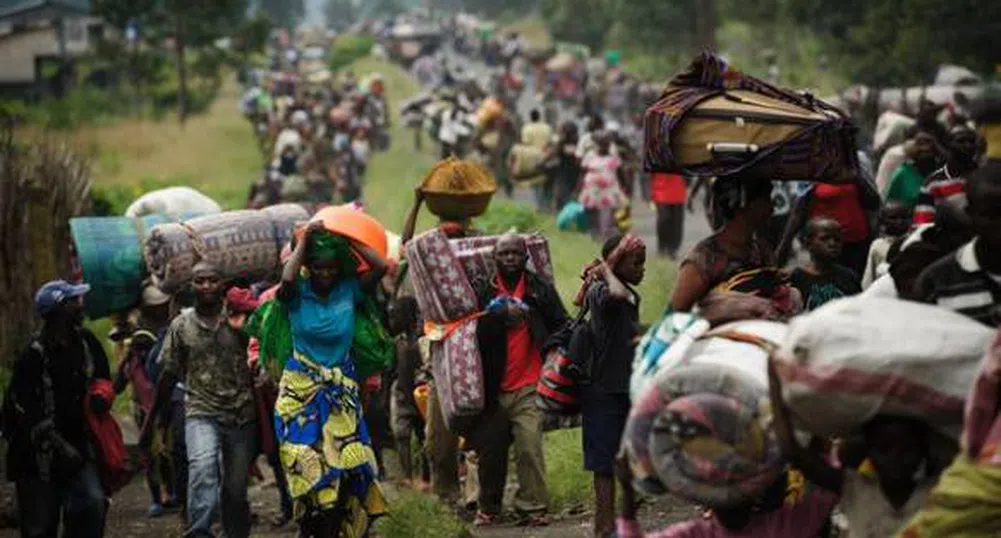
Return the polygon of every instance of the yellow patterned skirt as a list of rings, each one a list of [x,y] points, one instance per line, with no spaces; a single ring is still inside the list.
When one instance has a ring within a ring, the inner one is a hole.
[[[344,511],[342,535],[349,538],[363,535],[374,518],[385,513],[386,503],[377,481],[378,467],[362,412],[358,386],[350,374],[351,365],[331,368],[323,367],[298,354],[287,362],[279,384],[279,393],[275,410],[275,429],[282,465],[287,477],[289,492],[294,501],[294,512],[296,519],[316,513],[337,509]]]

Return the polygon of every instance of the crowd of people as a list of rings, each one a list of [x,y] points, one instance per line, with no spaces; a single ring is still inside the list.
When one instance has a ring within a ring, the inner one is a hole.
[[[448,424],[430,362],[429,331],[406,259],[390,262],[370,247],[329,230],[319,220],[300,227],[282,253],[283,271],[274,280],[237,288],[204,259],[193,268],[189,290],[170,297],[149,284],[119,349],[117,373],[97,337],[81,325],[89,285],[56,280],[40,287],[34,300],[43,328],[17,361],[2,413],[9,472],[17,487],[23,537],[54,537],[60,524],[74,536],[103,536],[109,491],[97,464],[99,443],[88,434],[84,414],[109,414],[108,406],[90,393],[92,379],[112,380],[118,394],[131,384],[153,518],[177,509],[191,537],[213,536],[217,520],[228,538],[248,537],[254,520],[246,492],[262,453],[276,478],[280,507],[274,525],[297,523],[301,537],[361,537],[389,508],[379,483],[386,478],[382,451],[398,451],[405,485],[429,490],[483,528],[508,522],[504,495],[512,452],[517,487],[511,511],[523,526],[550,524],[543,431],[551,423],[535,400],[546,360],[556,341],[587,357],[587,382],[580,395],[583,467],[593,475],[593,537],[830,537],[845,528],[855,538],[934,538],[951,536],[932,524],[936,486],[944,467],[929,457],[928,426],[919,420],[877,415],[866,424],[860,445],[827,457],[828,438],[804,447],[798,440],[774,370],[770,384],[776,429],[792,469],[749,503],[703,507],[705,516],[645,534],[637,520],[638,498],[619,447],[633,406],[628,389],[641,328],[640,301],[637,286],[644,280],[648,246],[628,229],[635,184],[657,208],[658,253],[679,258],[678,276],[667,305],[672,312],[700,312],[721,290],[754,298],[724,311],[724,318],[786,320],[849,296],[893,297],[955,311],[991,328],[1001,327],[1001,163],[997,147],[978,134],[971,118],[920,119],[900,146],[882,154],[877,174],[861,169],[858,183],[797,186],[737,175],[705,181],[714,232],[682,257],[679,252],[685,208],[700,182],[669,174],[642,174],[642,126],[625,78],[612,67],[602,107],[584,98],[579,118],[553,125],[542,106],[521,119],[504,83],[475,98],[450,73],[441,73],[439,97],[467,115],[482,109],[467,136],[445,115],[434,122],[443,157],[462,157],[485,164],[508,193],[518,182],[531,182],[541,211],[577,213],[598,243],[594,262],[584,268],[572,315],[552,283],[530,269],[525,237],[512,233],[498,237],[490,253],[495,272],[471,283],[478,304],[476,340],[483,363],[484,411],[468,425]],[[261,134],[268,167],[249,195],[248,207],[261,207],[281,201],[321,204],[360,201],[368,151],[388,146],[389,113],[380,76],[359,83],[347,72],[317,91],[285,90],[272,73],[248,90],[244,111]],[[961,455],[987,467],[998,464],[997,348],[988,351],[986,382],[993,383],[993,400],[983,401],[987,433],[967,431]],[[518,64],[517,35],[508,46],[484,47],[484,54],[510,71]],[[372,371],[374,346],[382,331],[392,335],[392,368]],[[481,236],[470,221],[442,219],[436,226],[449,239]],[[423,194],[419,189],[400,241],[406,246],[414,237]],[[963,536],[995,536],[998,531],[996,511],[982,533]],[[520,154],[537,155],[531,166],[515,175]],[[788,213],[776,216],[777,193],[788,195]],[[808,256],[791,259],[797,241]],[[996,496],[981,502],[996,509]],[[971,472],[997,476],[974,465]]]
[[[323,78],[313,79],[298,75],[293,64],[279,62],[275,71],[251,71],[246,77],[247,89],[241,104],[244,115],[254,127],[266,163],[260,180],[254,182],[248,195],[247,208],[260,208],[283,202],[319,205],[336,200],[351,202],[361,198],[370,153],[387,150],[389,146],[390,113],[385,96],[384,82],[380,74],[372,73],[359,80],[351,71],[335,74],[323,72]]]

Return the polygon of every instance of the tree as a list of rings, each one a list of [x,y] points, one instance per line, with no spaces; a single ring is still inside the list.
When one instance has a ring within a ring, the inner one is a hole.
[[[278,27],[292,28],[305,16],[305,5],[303,0],[258,0],[258,9],[265,11]]]
[[[239,31],[239,35],[243,51],[247,53],[259,52],[263,52],[267,45],[273,26],[272,21],[265,12],[258,10],[253,16],[244,21]]]
[[[362,14],[364,18],[377,18],[390,16],[394,16],[407,10],[404,0],[366,0],[360,4]]]
[[[358,21],[359,15],[359,10],[354,0],[327,0],[324,10],[325,19],[328,26],[338,31],[342,31],[348,28]]]
[[[684,51],[686,56],[691,52],[699,49],[697,36],[692,22],[696,17],[694,0],[675,0],[670,2],[654,0],[616,0],[614,7],[616,22],[609,40],[616,45],[629,49],[652,53],[667,54]]]
[[[134,21],[140,24],[148,20],[151,14],[155,12],[157,5],[157,0],[92,0],[91,5],[92,13],[102,19],[120,32],[124,32],[129,23]]]
[[[246,12],[247,0],[216,0],[209,2],[202,0],[162,0],[162,21],[173,37],[178,73],[178,118],[182,124],[186,121],[189,105],[187,61],[186,54],[189,46],[199,47],[210,46],[215,40],[223,35],[224,29],[237,27]]]
[[[606,33],[617,18],[615,11],[615,0],[541,0],[540,7],[543,17],[555,39],[583,44],[588,46],[595,50],[601,50],[605,43]]]

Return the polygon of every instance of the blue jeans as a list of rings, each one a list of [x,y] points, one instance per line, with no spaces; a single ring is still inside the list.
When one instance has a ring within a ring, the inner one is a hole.
[[[25,538],[56,538],[61,520],[63,524],[63,538],[101,538],[104,533],[106,506],[106,498],[98,476],[96,465],[89,460],[82,469],[67,479],[56,479],[50,482],[31,477],[24,477],[16,480],[16,489],[19,512],[21,536]]]
[[[250,509],[247,494],[250,466],[257,453],[256,440],[256,425],[252,423],[242,426],[228,426],[208,417],[187,417],[185,427],[188,461],[188,519],[190,526],[185,534],[186,538],[210,538],[214,536],[211,527],[217,507],[221,513],[222,528],[226,538],[246,538],[250,531]]]

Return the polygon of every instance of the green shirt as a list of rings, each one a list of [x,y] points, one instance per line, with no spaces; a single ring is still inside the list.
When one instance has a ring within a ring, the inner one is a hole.
[[[885,197],[887,201],[898,201],[910,207],[915,206],[922,187],[925,181],[925,177],[918,171],[913,162],[907,161],[900,165],[892,175],[887,187]]]
[[[229,326],[225,312],[221,313],[218,319],[207,319],[200,317],[193,308],[185,310],[173,320],[166,334],[160,357],[163,370],[176,376],[184,382],[186,393],[186,417],[212,418],[228,425],[242,425],[251,422],[256,418],[252,391],[253,379],[247,360],[247,341],[241,334]]]

